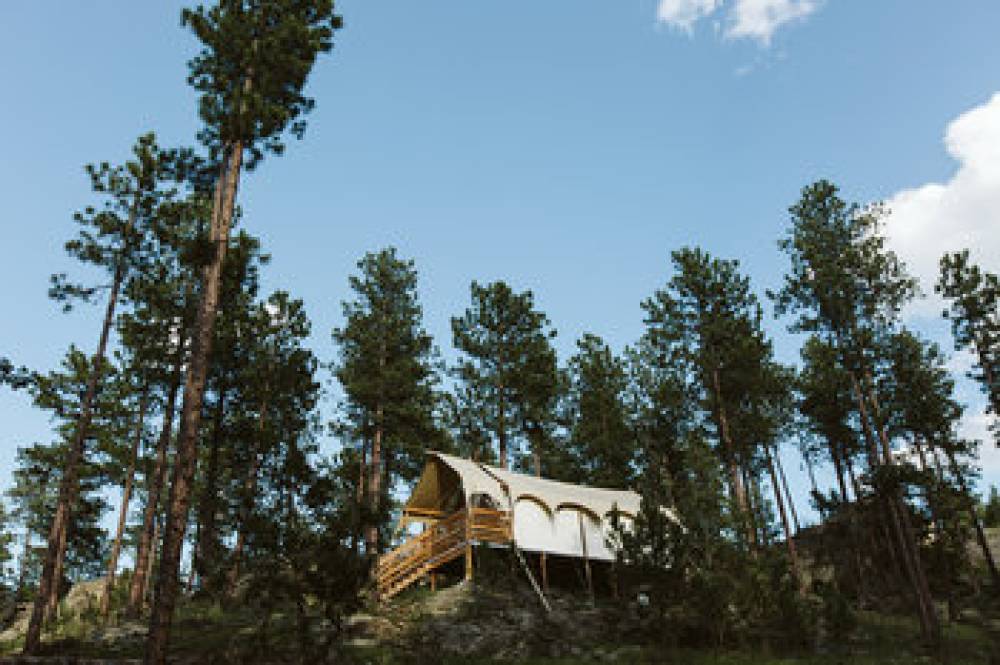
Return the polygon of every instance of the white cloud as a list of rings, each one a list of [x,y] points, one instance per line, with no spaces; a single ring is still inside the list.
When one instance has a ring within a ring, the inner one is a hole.
[[[769,45],[774,32],[782,26],[793,21],[804,19],[818,9],[819,3],[815,0],[737,0],[731,12],[732,22],[726,32],[728,38],[753,38],[765,45]]]
[[[698,20],[715,12],[721,4],[721,0],[660,0],[657,11],[657,20],[682,30],[690,34],[694,25]]]
[[[727,15],[727,27],[724,32],[725,36],[732,39],[748,38],[756,40],[764,46],[768,46],[775,31],[784,25],[807,17],[818,9],[821,0],[732,0]],[[722,10],[725,0],[660,0],[657,11],[657,20],[682,30],[690,34],[698,21]]]
[[[938,273],[938,262],[944,253],[969,248],[973,259],[988,270],[995,271],[1000,267],[1000,91],[988,101],[966,112],[950,123],[945,134],[945,148],[958,164],[956,172],[944,183],[930,183],[898,192],[887,200],[889,211],[885,230],[892,246],[919,280],[928,297],[915,305],[911,314],[937,316],[942,308],[941,300],[932,294]]]

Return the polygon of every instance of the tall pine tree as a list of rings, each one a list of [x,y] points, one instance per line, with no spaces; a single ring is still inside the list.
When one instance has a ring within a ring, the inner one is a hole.
[[[505,469],[510,467],[512,453],[535,434],[528,427],[540,409],[540,405],[550,403],[557,383],[555,354],[550,341],[555,335],[546,316],[535,308],[532,291],[516,293],[503,280],[486,285],[473,282],[471,286],[472,303],[462,316],[451,318],[454,345],[463,355],[454,372],[465,386],[465,395],[472,399],[485,418],[483,425],[496,443],[499,465]]]
[[[876,375],[883,338],[897,326],[900,309],[915,295],[916,285],[897,256],[887,248],[881,229],[882,209],[876,206],[863,209],[840,198],[836,185],[822,180],[803,189],[800,199],[789,210],[791,216],[789,233],[779,241],[779,247],[790,257],[790,269],[779,292],[774,294],[777,314],[796,314],[790,330],[818,333],[837,350],[838,364],[848,377],[865,446],[869,470],[875,480],[878,497],[891,535],[886,545],[898,552],[909,583],[924,637],[935,642],[941,633],[909,508],[895,479],[895,465],[889,428],[889,419],[879,394]]]
[[[199,304],[193,335],[189,369],[186,373],[177,454],[159,574],[146,651],[148,665],[163,665],[166,661],[170,629],[178,590],[180,562],[195,470],[203,395],[209,364],[222,270],[235,210],[237,188],[246,155],[248,168],[254,168],[267,150],[278,154],[283,151],[282,135],[287,131],[300,138],[305,130],[303,115],[312,109],[315,102],[302,92],[318,56],[332,48],[333,31],[342,25],[332,0],[223,0],[209,9],[202,6],[182,12],[182,22],[190,27],[204,46],[198,56],[191,60],[189,82],[201,94],[199,109],[204,125],[199,137],[208,148],[211,161],[217,165],[209,237],[212,253],[202,272]]]
[[[108,292],[105,313],[93,361],[93,370],[83,398],[73,439],[67,451],[56,510],[53,516],[39,587],[24,644],[24,654],[32,654],[39,648],[43,623],[51,618],[57,596],[56,580],[65,554],[66,532],[75,495],[78,469],[83,460],[97,387],[103,373],[109,340],[122,288],[131,273],[142,265],[152,225],[160,204],[174,192],[167,184],[172,177],[174,153],[161,150],[152,134],[141,136],[133,148],[133,159],[117,167],[106,163],[86,166],[93,190],[104,200],[100,208],[89,206],[74,216],[81,229],[78,237],[66,243],[66,252],[86,264],[92,264],[104,270],[110,276],[110,284],[87,287],[68,281],[65,274],[53,275],[50,295],[68,311],[75,299],[90,300],[103,290]]]
[[[372,521],[366,528],[366,542],[369,555],[378,552],[380,545],[379,533],[386,523],[386,497],[396,480],[412,480],[422,466],[424,449],[440,439],[435,419],[437,373],[432,339],[423,327],[422,310],[417,291],[417,272],[412,261],[400,258],[393,247],[367,254],[358,263],[359,274],[349,277],[354,299],[343,304],[344,324],[332,332],[341,352],[334,371],[346,394],[343,428],[351,438],[361,443],[366,511]]]

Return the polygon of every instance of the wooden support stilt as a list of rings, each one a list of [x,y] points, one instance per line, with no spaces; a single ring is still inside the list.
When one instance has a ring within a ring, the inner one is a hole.
[[[512,539],[511,546],[518,560],[521,564],[533,588],[540,599],[543,606],[547,612],[551,613],[552,609],[544,593],[536,581],[531,571],[520,550]]]
[[[545,592],[548,592],[549,588],[548,584],[547,565],[547,556],[545,552],[541,552],[539,556],[540,571],[542,583],[542,587]]]
[[[430,575],[430,584],[431,590],[432,592],[436,591],[436,572],[431,572]]]
[[[473,555],[472,532],[472,514],[467,506],[466,511],[465,538],[465,580],[471,582],[473,579]]]
[[[585,530],[583,524],[583,515],[578,513],[578,519],[581,542],[584,564],[587,587],[588,594],[592,604],[594,600],[594,594],[592,572],[588,556],[587,544]]]

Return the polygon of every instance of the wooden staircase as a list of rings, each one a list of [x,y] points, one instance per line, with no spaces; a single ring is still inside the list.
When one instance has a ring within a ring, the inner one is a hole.
[[[477,543],[508,544],[512,539],[509,513],[485,508],[474,508],[455,512],[432,524],[422,533],[412,538],[379,558],[375,571],[377,591],[380,600],[391,598],[425,575],[439,567],[461,556],[471,556],[471,546]]]

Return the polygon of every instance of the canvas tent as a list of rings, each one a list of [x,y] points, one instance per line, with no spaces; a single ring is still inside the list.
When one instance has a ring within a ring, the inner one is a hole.
[[[465,507],[487,508],[506,513],[510,516],[511,538],[516,546],[524,551],[608,561],[615,559],[612,515],[617,513],[617,518],[627,529],[639,511],[641,497],[633,491],[603,489],[560,482],[514,472],[437,452],[430,452],[421,476],[403,510],[401,528],[413,523],[432,524],[442,517]]]

